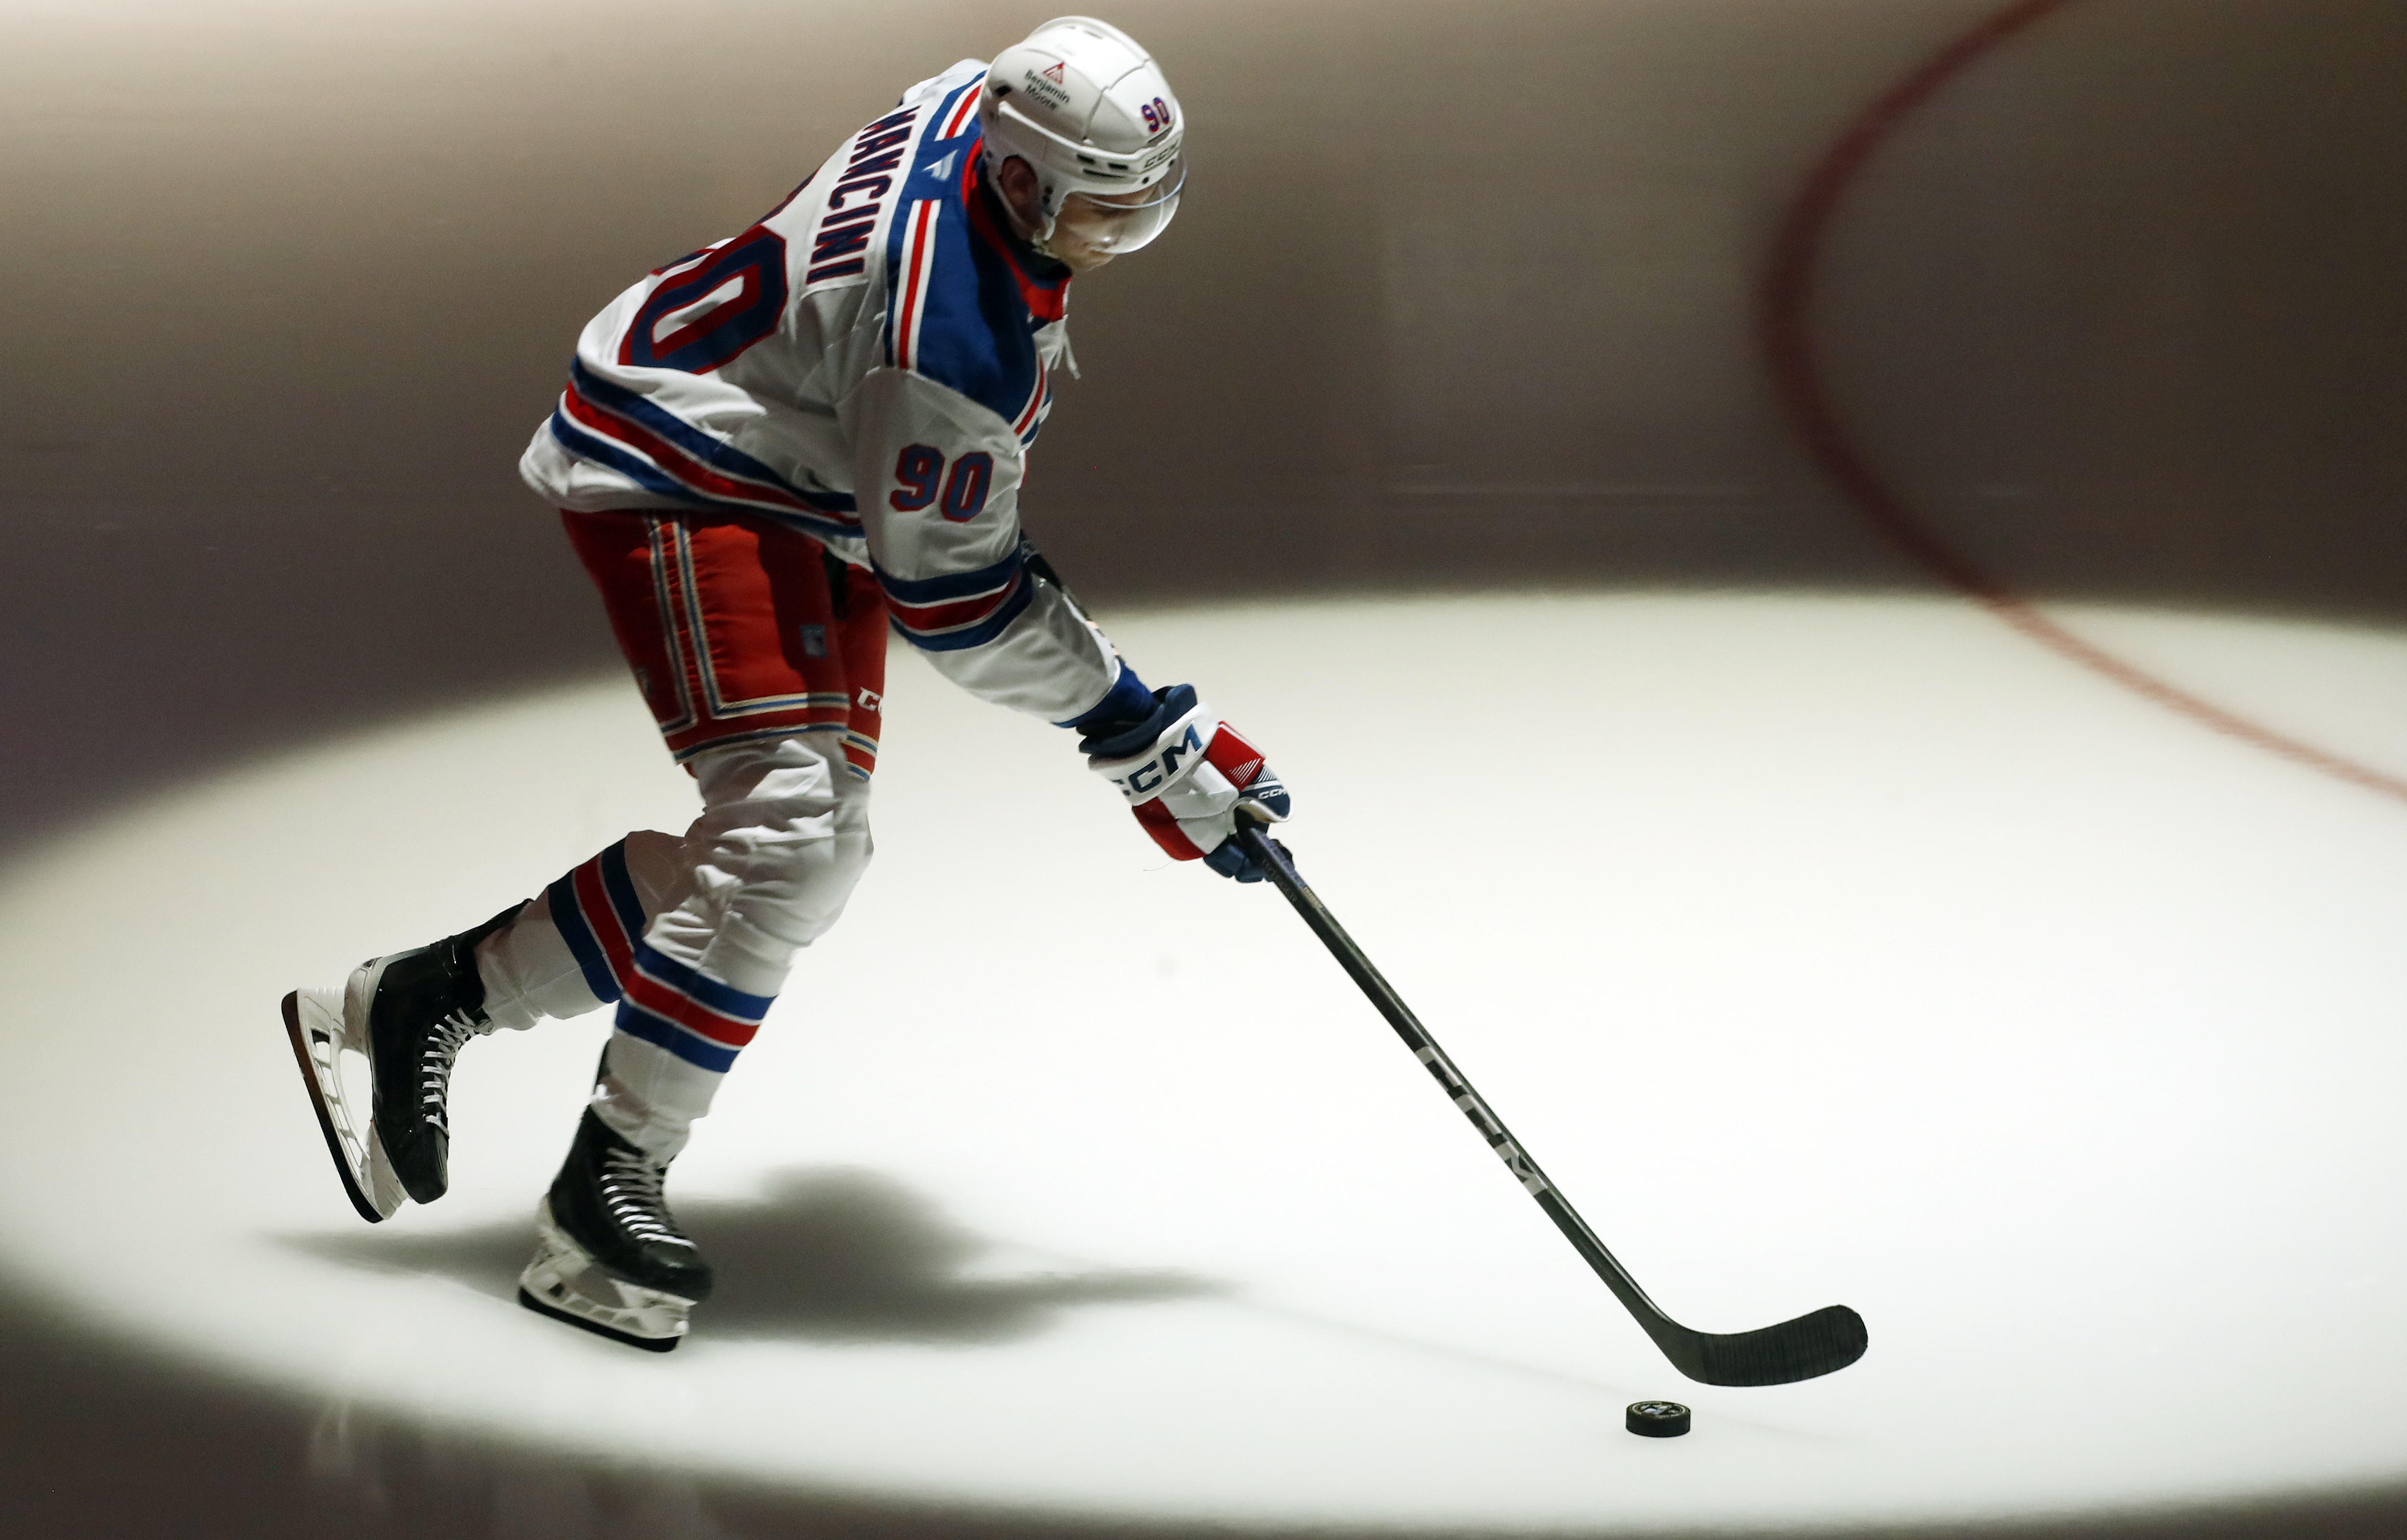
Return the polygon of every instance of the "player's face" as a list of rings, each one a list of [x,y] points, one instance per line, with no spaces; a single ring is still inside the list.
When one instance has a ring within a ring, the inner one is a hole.
[[[1118,194],[1074,193],[1064,200],[1046,246],[1054,257],[1076,272],[1093,271],[1122,252],[1147,243],[1160,231],[1176,207],[1175,184],[1167,192],[1161,186]]]

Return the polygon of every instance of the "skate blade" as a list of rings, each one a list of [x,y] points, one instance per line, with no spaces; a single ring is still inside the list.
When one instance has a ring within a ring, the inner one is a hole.
[[[364,1034],[353,1032],[347,1020],[344,991],[302,990],[290,992],[282,1001],[283,1019],[324,1139],[348,1195],[360,1216],[377,1223],[395,1213],[406,1196],[374,1129],[372,1117],[361,1116],[344,1092],[340,1058],[345,1048],[365,1052]]]
[[[660,1353],[675,1349],[688,1332],[691,1300],[627,1282],[605,1272],[552,1221],[547,1198],[537,1211],[537,1251],[520,1278],[519,1304],[538,1313],[634,1348]]]

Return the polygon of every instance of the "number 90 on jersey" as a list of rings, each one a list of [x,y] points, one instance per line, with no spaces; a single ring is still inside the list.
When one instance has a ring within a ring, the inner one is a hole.
[[[898,511],[917,511],[935,503],[943,518],[963,523],[976,518],[987,502],[993,464],[991,453],[980,450],[967,452],[951,461],[948,471],[946,457],[932,446],[914,444],[901,449],[893,474],[899,487],[889,495],[889,506]]]

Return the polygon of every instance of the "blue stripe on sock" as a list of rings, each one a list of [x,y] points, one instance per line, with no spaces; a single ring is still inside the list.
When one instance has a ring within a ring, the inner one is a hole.
[[[600,872],[605,891],[616,912],[623,932],[632,941],[642,936],[646,929],[646,919],[625,860],[624,838],[605,849],[600,856]]]
[[[666,956],[648,944],[639,942],[634,948],[635,966],[640,972],[724,1015],[756,1024],[763,1019],[775,997],[753,995],[739,991]]]
[[[616,1018],[616,1030],[661,1048],[703,1069],[725,1075],[736,1061],[739,1050],[714,1044],[629,1002],[621,1000]]]
[[[573,873],[556,881],[547,890],[550,918],[575,957],[590,989],[603,1005],[620,1000],[622,991],[609,967],[605,956],[586,921],[576,897]]]

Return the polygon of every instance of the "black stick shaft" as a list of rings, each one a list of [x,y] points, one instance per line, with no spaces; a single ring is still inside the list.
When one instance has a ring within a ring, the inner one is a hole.
[[[1425,1027],[1301,877],[1286,850],[1262,827],[1240,814],[1236,835],[1246,853],[1257,863],[1517,1178],[1640,1324],[1668,1350],[1664,1329],[1685,1331],[1668,1319],[1607,1248],[1464,1077]]]

